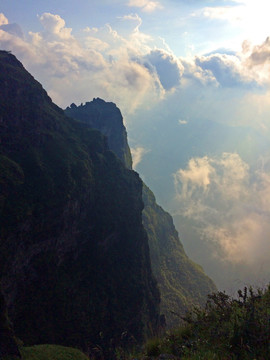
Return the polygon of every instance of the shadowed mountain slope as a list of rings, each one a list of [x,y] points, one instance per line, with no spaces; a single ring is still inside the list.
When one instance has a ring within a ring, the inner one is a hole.
[[[11,54],[0,51],[0,273],[3,293],[16,335],[27,345],[45,343],[52,343],[78,347],[89,352],[97,344],[108,352],[121,343],[127,345],[130,339],[139,343],[143,341],[146,335],[157,330],[159,322],[159,294],[151,269],[147,235],[142,225],[142,182],[136,172],[126,168],[108,147],[106,138],[99,132],[80,122],[68,118],[61,109],[54,105],[40,84],[25,70],[20,62]]]
[[[148,235],[149,241],[151,260],[153,271],[158,283],[161,295],[161,311],[166,317],[168,327],[176,326],[179,321],[179,316],[174,314],[182,315],[193,305],[204,305],[208,294],[217,289],[212,280],[207,277],[200,266],[191,261],[187,256],[180,241],[171,216],[158,205],[152,192],[145,184],[143,187],[143,199],[144,203],[143,218],[143,223]],[[127,141],[126,131],[124,130],[123,119],[119,109],[113,104],[100,99],[95,99],[91,102],[88,102],[84,105],[77,106],[73,104],[65,110],[66,114],[94,128],[99,130],[108,137],[108,144],[114,144],[113,150],[122,161],[126,167],[130,167],[130,152]]]

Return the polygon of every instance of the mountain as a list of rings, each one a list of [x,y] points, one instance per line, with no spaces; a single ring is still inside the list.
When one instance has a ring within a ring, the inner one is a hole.
[[[143,224],[148,234],[150,250],[151,261],[154,274],[157,280],[161,295],[161,312],[165,315],[168,327],[172,327],[178,324],[179,320],[179,315],[181,316],[193,305],[204,305],[208,294],[216,290],[216,288],[212,280],[207,277],[201,267],[190,260],[187,256],[174,225],[171,215],[165,211],[156,202],[154,195],[148,187],[144,184],[143,189],[143,199],[144,203],[143,218]],[[108,144],[115,144],[111,148],[128,169],[131,166],[130,155],[127,139],[127,134],[123,124],[123,118],[119,109],[114,104],[97,98],[90,102],[77,106],[73,104],[65,110],[66,115],[78,120],[100,131],[108,137]]]
[[[10,355],[17,357],[20,357],[20,354],[12,325],[8,317],[5,299],[1,291],[0,292],[0,359],[5,356]]]
[[[147,235],[142,223],[142,182],[137,173],[127,168],[109,148],[105,136],[81,122],[73,120],[54,104],[40,84],[29,74],[15,57],[7,52],[0,51],[0,274],[1,285],[10,320],[13,324],[15,333],[26,345],[48,343],[78,347],[89,353],[95,348],[108,353],[115,347],[142,342],[147,335],[155,333],[159,326],[159,292],[151,270]]]
[[[132,159],[130,150],[127,139],[127,134],[126,129],[123,123],[123,118],[119,108],[115,104],[110,102],[108,103],[99,98],[95,98],[92,102],[87,102],[77,107],[74,103],[64,111],[70,118],[74,118],[87,124],[92,128],[99,130],[107,139],[109,148],[120,158],[127,168],[132,169]]]

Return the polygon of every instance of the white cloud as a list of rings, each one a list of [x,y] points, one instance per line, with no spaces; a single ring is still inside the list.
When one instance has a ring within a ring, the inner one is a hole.
[[[139,29],[137,28],[142,24],[142,20],[139,16],[138,14],[128,14],[130,15],[125,15],[121,17],[120,18],[120,19],[134,21],[138,23],[138,24],[135,29]]]
[[[36,33],[30,32],[26,40],[20,40],[5,31],[0,31],[0,46],[4,49],[11,50],[23,63],[26,67],[43,85],[50,95],[62,108],[73,102],[81,102],[88,101],[97,96],[109,101],[115,101],[124,113],[132,112],[138,106],[151,98],[153,102],[160,98],[164,90],[160,84],[157,75],[152,73],[143,65],[134,60],[137,55],[142,56],[150,50],[148,43],[152,39],[139,31],[140,18],[136,15],[131,18],[119,19],[126,21],[134,20],[135,24],[125,36],[120,35],[108,24],[102,28],[87,28],[82,31],[82,36],[79,40],[72,35],[72,29],[66,27],[65,21],[58,15],[45,13],[39,17],[44,30]]]
[[[235,153],[223,153],[221,157],[207,157],[191,159],[186,169],[180,169],[174,174],[178,213],[188,218],[198,222],[202,240],[212,243],[212,250],[219,259],[229,263],[238,263],[255,266],[268,258],[270,250],[270,173],[263,168],[254,171]]]
[[[87,48],[91,49],[95,49],[97,51],[102,52],[109,48],[110,46],[107,42],[103,41],[96,37],[91,36],[87,36],[84,41],[84,45],[85,44]]]
[[[189,122],[187,120],[179,119],[178,121],[179,125],[185,125]]]
[[[4,25],[8,24],[8,20],[4,14],[2,13],[0,13],[0,26],[3,25]]]
[[[234,27],[235,33],[240,31],[242,40],[244,38],[257,42],[262,40],[265,36],[265,31],[268,27],[269,19],[268,12],[269,8],[269,4],[268,0],[257,0],[256,2],[252,0],[245,0],[241,1],[239,0],[225,6],[205,7],[195,12],[193,16],[205,17],[211,20],[216,20],[228,23]]]
[[[162,8],[161,4],[157,1],[143,0],[129,0],[128,6],[133,7],[138,7],[142,9],[142,11],[147,12],[152,12],[158,9],[162,9]]]
[[[84,29],[83,30],[84,32],[89,33],[94,32],[92,33],[97,33],[98,32],[98,28],[94,27],[93,28],[87,27]]]
[[[179,169],[174,176],[175,186],[178,191],[178,183],[180,182],[182,187],[180,196],[184,198],[190,197],[194,191],[197,187],[202,188],[205,193],[207,188],[210,184],[210,176],[215,170],[211,165],[208,157],[201,158],[194,158],[189,161],[187,170]]]
[[[59,37],[59,38],[66,39],[70,38],[72,29],[70,28],[66,28],[64,19],[62,19],[59,15],[55,15],[50,13],[44,13],[44,14],[40,16],[40,21],[44,28],[48,33],[48,34],[52,34]]]
[[[132,159],[133,163],[133,169],[137,170],[136,169],[136,168],[140,162],[141,162],[144,155],[150,151],[140,146],[135,147],[137,148],[131,148]]]
[[[243,21],[243,20],[245,16],[245,6],[241,5],[241,6],[234,7],[236,6],[212,7],[207,7],[203,8],[202,12],[203,16],[213,19],[219,19],[232,22],[236,22]]]

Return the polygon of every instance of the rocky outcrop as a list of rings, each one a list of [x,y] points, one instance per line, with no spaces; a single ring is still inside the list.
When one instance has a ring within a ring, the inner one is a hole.
[[[136,173],[126,168],[108,147],[106,138],[98,131],[90,129],[86,124],[68,118],[61,109],[54,105],[44,90],[23,67],[14,56],[5,52],[0,52],[0,155],[1,159],[0,192],[0,272],[3,292],[16,335],[26,344],[53,343],[77,347],[87,351],[97,345],[108,352],[123,341],[127,345],[129,341],[141,343],[147,334],[155,332],[159,325],[159,294],[151,269],[147,235],[142,225],[142,182]]]
[[[109,147],[118,157],[124,163],[127,168],[132,169],[132,159],[130,149],[128,145],[126,128],[123,123],[123,117],[118,107],[113,102],[106,102],[99,98],[94,98],[92,102],[87,102],[83,105],[77,106],[74,103],[65,110],[66,115],[78,120],[87,124],[92,128],[101,131],[101,133],[107,137]]]

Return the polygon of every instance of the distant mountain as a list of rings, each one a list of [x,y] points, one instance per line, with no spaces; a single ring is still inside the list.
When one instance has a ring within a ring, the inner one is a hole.
[[[144,203],[143,218],[143,224],[148,234],[152,267],[155,276],[157,280],[161,295],[161,312],[165,314],[168,327],[176,326],[179,321],[179,315],[183,315],[192,305],[204,305],[208,294],[217,289],[212,280],[207,277],[200,266],[194,263],[188,258],[180,241],[171,216],[157,204],[154,195],[148,187],[144,184],[143,189],[143,199]],[[126,167],[130,167],[131,163],[126,131],[123,124],[123,119],[120,111],[115,104],[106,102],[100,99],[95,99],[91,102],[88,102],[84,105],[77,106],[73,104],[65,110],[66,115],[70,116],[99,130],[108,137],[108,144],[114,144],[110,148],[114,151]]]
[[[38,82],[24,69],[22,64],[11,54],[1,51],[0,56],[0,269],[0,278],[5,301],[16,335],[27,345],[45,343],[52,343],[78,347],[89,353],[94,349],[105,352],[109,358],[113,347],[143,342],[147,334],[154,334],[159,326],[159,292],[151,270],[147,235],[142,225],[142,182],[137,173],[127,168],[108,147],[106,138],[97,130],[93,130],[87,125],[69,118],[51,100]],[[5,307],[0,302],[0,330],[7,318],[2,316]]]

